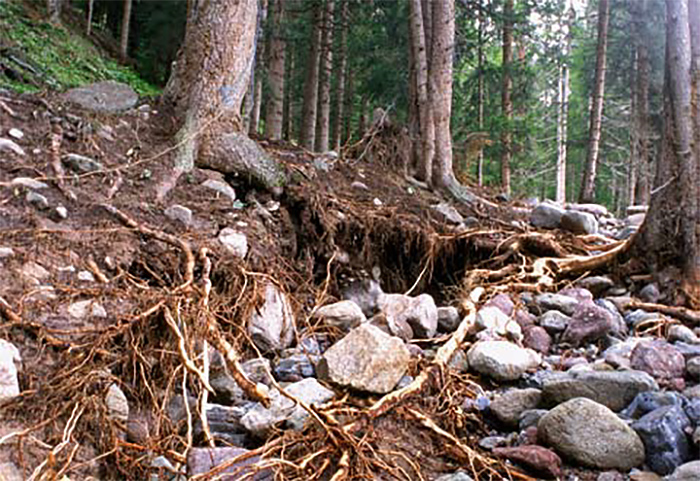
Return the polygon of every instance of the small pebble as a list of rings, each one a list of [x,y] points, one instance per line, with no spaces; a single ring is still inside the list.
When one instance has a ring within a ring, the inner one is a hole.
[[[95,280],[94,276],[91,272],[87,271],[80,271],[78,274],[78,279],[82,281],[90,282],[94,282]]]
[[[9,130],[8,134],[9,136],[14,138],[20,140],[24,137],[24,133],[20,130],[16,128],[13,128]]]

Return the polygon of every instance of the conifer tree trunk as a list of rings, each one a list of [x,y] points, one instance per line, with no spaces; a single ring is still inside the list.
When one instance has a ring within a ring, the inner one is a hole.
[[[477,115],[478,129],[481,134],[484,130],[484,40],[484,27],[483,0],[479,0],[477,17],[478,25],[477,58],[478,63],[477,72]],[[478,149],[477,170],[477,182],[479,186],[483,186],[483,165],[484,161],[483,148]]]
[[[88,0],[87,11],[86,32],[86,36],[90,37],[91,33],[92,27],[92,22],[94,10],[94,0]]]
[[[348,73],[347,77],[348,79],[347,83],[348,85],[345,100],[344,130],[343,141],[345,143],[352,139],[352,121],[354,113],[354,96],[355,92],[354,85],[354,78],[352,68],[349,61],[348,64]]]
[[[568,124],[568,110],[570,90],[569,87],[569,61],[568,57],[571,49],[571,36],[570,29],[573,22],[573,8],[570,15],[567,15],[567,19],[564,24],[564,38],[565,42],[564,57],[559,72],[558,112],[557,125],[557,166],[556,189],[556,201],[561,204],[566,203],[566,180],[567,158]]]
[[[128,49],[130,30],[131,18],[132,4],[132,0],[124,0],[124,4],[122,20],[121,26],[120,47],[120,56],[122,61],[125,61],[128,57]]]
[[[294,72],[295,60],[294,51],[290,48],[285,64],[284,100],[283,107],[283,135],[284,139],[290,141],[294,136],[294,104],[292,95],[293,89],[292,81]]]
[[[265,56],[266,48],[266,37],[265,33],[267,18],[267,14],[268,0],[260,0],[259,8],[260,8],[258,20],[258,24],[256,36],[255,73],[252,79],[251,98],[251,102],[249,124],[248,128],[251,135],[257,134],[259,130],[262,102],[262,91],[263,79],[266,66]]]
[[[502,69],[502,96],[501,100],[503,117],[506,124],[501,136],[502,151],[501,156],[501,187],[504,193],[509,194],[511,190],[511,183],[510,166],[512,154],[512,145],[511,124],[513,116],[513,108],[511,95],[512,87],[513,34],[513,0],[505,0],[503,15],[504,16],[502,50],[503,50]]]
[[[317,118],[318,88],[319,84],[319,69],[321,46],[321,39],[323,16],[322,10],[316,4],[313,9],[313,26],[310,44],[310,52],[307,61],[301,124],[301,143],[303,147],[309,150],[313,150],[315,146],[315,141]]]
[[[344,116],[345,88],[347,69],[347,39],[349,26],[348,23],[348,0],[339,0],[341,3],[339,13],[338,26],[340,33],[337,69],[338,74],[337,78],[334,103],[335,107],[331,145],[335,151],[340,152],[342,127]]]
[[[594,86],[592,96],[592,106],[590,115],[589,138],[589,143],[579,199],[580,203],[589,203],[595,201],[595,183],[599,156],[602,125],[602,118],[604,99],[604,92],[606,68],[606,59],[609,12],[609,0],[599,0],[598,11],[598,32],[596,56],[596,64]]]
[[[278,140],[282,138],[285,92],[285,78],[286,42],[282,31],[285,12],[285,0],[274,0],[271,11],[272,17],[268,64],[269,98],[267,102],[265,128],[267,137],[273,140]]]
[[[333,67],[333,19],[335,0],[326,0],[323,17],[323,24],[320,61],[318,103],[318,109],[317,132],[315,142],[315,150],[318,152],[325,152],[329,151],[330,131],[331,83]]]
[[[649,174],[650,164],[650,144],[649,140],[650,132],[649,95],[650,69],[651,70],[647,40],[646,17],[648,13],[647,8],[648,4],[647,0],[638,0],[630,3],[631,15],[633,22],[635,69],[634,83],[632,92],[633,102],[632,140],[633,144],[631,149],[634,154],[630,168],[634,182],[630,182],[630,203],[637,204],[648,204],[649,200],[650,184]]]

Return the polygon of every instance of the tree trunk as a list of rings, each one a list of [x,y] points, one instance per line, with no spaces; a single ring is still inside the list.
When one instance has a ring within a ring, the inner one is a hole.
[[[349,142],[352,138],[352,129],[354,110],[354,97],[355,93],[354,84],[354,77],[351,65],[348,62],[348,72],[347,79],[348,83],[347,92],[345,100],[344,137],[344,142]]]
[[[433,0],[432,4],[433,26],[433,59],[430,72],[430,97],[435,133],[435,160],[433,182],[435,186],[448,189],[456,183],[453,170],[453,157],[450,121],[451,117],[454,38],[455,28],[455,15],[454,0]]]
[[[571,48],[571,33],[570,31],[573,20],[574,11],[571,9],[563,26],[564,31],[563,33],[565,42],[563,59],[560,67],[558,101],[557,138],[557,166],[556,189],[556,201],[563,205],[566,201],[566,179],[567,157],[568,125],[569,83],[569,56]]]
[[[180,128],[177,136],[179,145],[175,170],[181,172],[192,170],[195,158],[201,152],[207,150],[209,143],[222,133],[240,130],[240,110],[253,63],[254,42],[257,16],[257,0],[210,0],[201,5],[198,11],[188,19],[184,44],[163,95],[163,100],[171,104]]]
[[[512,143],[511,126],[513,115],[513,108],[511,96],[512,86],[512,79],[513,39],[513,0],[505,0],[503,15],[503,37],[502,48],[503,52],[502,67],[502,114],[504,118],[505,125],[501,137],[502,148],[501,159],[501,187],[504,193],[509,194],[511,190],[510,165],[512,154]]]
[[[124,4],[122,20],[121,26],[120,47],[120,57],[123,62],[128,58],[128,51],[130,28],[131,22],[132,0],[124,0]]]
[[[94,0],[88,0],[87,9],[87,17],[86,36],[90,37],[91,33],[92,27],[92,22],[94,10]]]
[[[338,54],[338,74],[335,93],[335,107],[332,137],[332,147],[339,153],[342,142],[341,135],[344,116],[345,88],[347,69],[347,39],[349,26],[348,23],[348,0],[338,0],[342,3],[339,12],[339,18],[338,22],[340,31],[339,47]]]
[[[320,61],[318,103],[318,109],[317,132],[315,142],[315,150],[318,152],[327,152],[329,148],[330,118],[330,96],[333,65],[333,26],[334,0],[326,0],[323,18],[323,24]]]
[[[648,204],[650,195],[650,169],[651,165],[650,134],[649,91],[651,66],[649,57],[647,20],[648,10],[648,0],[638,0],[629,3],[636,8],[633,16],[634,22],[636,69],[634,92],[634,103],[635,107],[633,127],[636,157],[634,161],[634,170],[636,174],[636,187],[631,201],[637,204]]]
[[[427,66],[428,71],[430,71],[433,55],[432,57],[433,35],[433,0],[421,0],[421,4],[422,22],[424,34],[424,41],[426,54]]]
[[[692,308],[697,309],[700,301],[700,224],[698,204],[700,193],[700,186],[698,182],[698,138],[700,134],[700,118],[697,105],[693,105],[693,97],[699,86],[700,78],[700,0],[667,0],[666,55],[664,98],[664,114],[665,122],[662,138],[661,154],[657,164],[656,185],[645,222],[634,240],[632,253],[635,257],[647,263],[654,273],[673,265],[681,268],[682,292],[686,295],[685,299],[674,299],[689,303]]]
[[[417,172],[418,178],[430,185],[432,181],[433,161],[435,154],[435,126],[428,91],[429,74],[426,53],[426,44],[423,13],[422,12],[421,0],[411,0],[410,7],[410,21],[413,55],[415,63],[416,92],[418,100],[419,120],[420,125],[421,143],[420,167]]]
[[[284,112],[285,84],[286,41],[283,35],[283,26],[285,11],[285,0],[273,0],[273,5],[271,11],[272,17],[268,64],[269,98],[267,102],[265,129],[267,137],[273,140],[280,140],[282,136],[282,131]]]
[[[307,67],[306,78],[304,88],[304,99],[302,111],[301,138],[301,143],[303,147],[309,150],[313,150],[315,145],[315,139],[317,119],[318,88],[319,80],[319,64],[320,60],[322,23],[323,19],[322,11],[316,4],[313,9],[313,24],[310,51],[307,61]]]
[[[290,49],[288,57],[285,63],[284,101],[283,106],[283,133],[284,139],[290,141],[294,136],[294,104],[292,95],[293,89],[292,81],[294,72],[295,60],[294,51]]]
[[[63,6],[64,0],[47,0],[47,10],[50,21],[54,23],[60,23],[61,10]]]
[[[481,135],[484,131],[484,40],[484,27],[483,0],[479,0],[477,17],[478,25],[477,58],[478,56],[477,79],[477,115],[478,129]],[[478,186],[483,186],[483,167],[484,161],[483,148],[478,148],[477,171],[477,180]]]
[[[265,26],[267,21],[267,14],[268,0],[261,0],[256,38],[256,54],[255,67],[256,73],[254,77],[253,88],[252,105],[250,115],[249,134],[253,135],[258,134],[261,114],[262,100],[263,73],[265,72],[266,64],[265,58],[266,44]]]
[[[589,142],[579,201],[583,203],[595,202],[595,184],[599,155],[601,134],[606,66],[607,35],[609,14],[609,0],[599,0],[598,11],[598,31],[594,87],[592,95],[592,106],[590,115]]]

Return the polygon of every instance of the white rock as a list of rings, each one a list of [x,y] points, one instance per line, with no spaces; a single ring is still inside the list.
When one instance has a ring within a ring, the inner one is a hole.
[[[14,255],[14,251],[12,248],[8,247],[0,247],[0,259],[10,257]]]
[[[295,328],[295,322],[292,310],[287,297],[272,282],[265,285],[264,303],[252,313],[248,325],[248,331],[254,343],[262,350],[266,352],[280,350],[290,346],[294,340]]]
[[[213,179],[209,179],[202,184],[202,186],[215,191],[229,198],[232,202],[236,200],[236,194],[234,189],[228,183],[221,181]]]
[[[93,300],[85,300],[73,303],[69,305],[67,311],[70,316],[76,319],[83,319],[89,316],[101,318],[107,317],[107,314],[104,308],[100,304]]]
[[[40,210],[44,210],[49,208],[49,204],[48,199],[44,196],[36,192],[29,190],[26,195],[25,200]]]
[[[353,301],[346,300],[324,306],[320,308],[314,313],[314,317],[322,319],[330,326],[336,327],[341,329],[347,331],[365,322],[366,318],[360,307]]]
[[[540,355],[531,349],[526,349],[506,341],[481,341],[474,344],[468,352],[468,361],[471,368],[480,373],[501,381],[510,381],[518,379],[526,371],[537,368],[541,361]]]
[[[20,186],[25,187],[30,189],[39,190],[48,188],[48,185],[45,183],[31,178],[23,177],[18,177],[11,180],[11,185],[16,186]]]
[[[248,251],[248,244],[246,235],[231,228],[223,228],[219,234],[218,239],[231,254],[240,258],[244,258]]]
[[[374,205],[379,207],[383,205],[382,201],[378,198],[374,198],[373,201]]]
[[[173,221],[180,222],[186,226],[191,225],[193,216],[192,212],[189,208],[176,204],[174,204],[166,209],[164,212],[167,217]]]
[[[111,419],[124,423],[128,422],[129,412],[129,405],[126,396],[117,384],[111,384],[105,397],[105,402],[108,409],[108,414]]]
[[[39,282],[46,279],[51,275],[45,268],[38,264],[32,261],[30,261],[23,265],[20,272],[25,279],[32,283],[37,285],[41,283]]]
[[[66,219],[68,216],[68,212],[67,208],[61,205],[60,205],[55,208],[55,210],[60,219]]]
[[[0,403],[18,396],[20,392],[17,374],[18,370],[18,366],[21,362],[21,357],[19,351],[14,345],[7,341],[0,339]]]
[[[20,140],[24,137],[24,133],[20,130],[16,128],[11,128],[8,133],[9,136],[14,138],[18,140]]]
[[[9,151],[21,156],[26,155],[24,150],[12,140],[4,138],[0,138],[0,151]]]
[[[79,272],[77,277],[80,281],[91,282],[95,282],[95,279],[93,274],[89,271],[84,270]]]

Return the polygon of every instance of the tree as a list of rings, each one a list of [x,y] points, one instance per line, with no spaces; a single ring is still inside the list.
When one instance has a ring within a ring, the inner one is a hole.
[[[90,37],[91,33],[92,27],[92,22],[94,10],[94,0],[88,0],[87,9],[86,32],[86,36]]]
[[[267,20],[267,16],[268,4],[267,0],[261,0],[256,34],[255,61],[255,73],[251,79],[250,91],[251,99],[248,121],[249,123],[248,128],[250,135],[258,133],[262,103],[263,79],[263,75],[266,65],[265,53],[266,47],[266,39],[264,31]]]
[[[274,140],[282,139],[285,86],[286,41],[282,32],[285,12],[285,0],[274,0],[271,10],[272,19],[268,63],[269,98],[266,106],[265,125],[267,137]]]
[[[131,21],[132,0],[124,0],[124,4],[121,28],[120,43],[120,56],[123,61],[127,59],[128,55],[129,37]]]
[[[569,61],[568,57],[571,49],[571,35],[570,31],[575,13],[572,7],[568,12],[566,12],[567,18],[562,24],[562,33],[564,46],[564,50],[559,69],[558,89],[557,130],[557,160],[556,201],[563,205],[566,201],[566,183],[568,123],[568,111],[570,90],[569,81]]]
[[[600,148],[600,142],[602,130],[602,121],[606,67],[606,57],[608,33],[609,11],[609,0],[599,0],[595,77],[592,98],[592,105],[590,115],[589,140],[588,151],[584,171],[579,199],[581,203],[593,202],[595,198],[595,184]]]
[[[67,0],[47,0],[47,10],[50,21],[54,23],[60,23],[60,18],[62,10],[66,1]]]
[[[693,100],[693,95],[700,86],[700,0],[666,0],[667,19],[666,28],[666,49],[664,95],[664,125],[661,142],[661,152],[657,165],[654,191],[645,221],[638,233],[633,239],[632,249],[633,257],[646,263],[653,272],[660,272],[670,267],[680,268],[681,289],[678,293],[685,297],[676,301],[684,301],[697,309],[700,304],[700,183],[698,179],[700,156],[700,107]]]
[[[306,77],[304,85],[304,97],[302,109],[301,130],[301,143],[303,147],[309,150],[313,150],[315,146],[315,141],[317,118],[318,88],[319,80],[319,68],[321,48],[323,15],[322,10],[318,4],[314,4],[312,12],[313,24],[310,46],[310,50],[306,67]]]
[[[503,39],[502,48],[503,52],[502,69],[502,97],[501,104],[505,125],[501,137],[502,150],[501,155],[501,188],[508,195],[511,190],[511,181],[510,176],[511,168],[510,164],[512,155],[512,141],[511,126],[513,115],[513,106],[511,97],[512,89],[512,78],[513,42],[513,0],[505,0],[503,14]]]
[[[333,26],[334,0],[325,0],[325,5],[323,16],[319,79],[318,92],[318,108],[317,129],[315,141],[315,150],[318,152],[326,152],[329,148],[330,120],[330,110],[331,100],[330,96],[333,61]]]
[[[485,21],[483,0],[479,0],[477,17],[478,27],[477,50],[477,124],[478,132],[482,133],[484,128],[484,67],[485,63],[484,52],[484,41]],[[479,149],[477,165],[477,182],[479,186],[483,186],[483,176],[484,158],[483,149]]]
[[[335,108],[333,120],[333,126],[331,142],[333,149],[339,152],[342,142],[342,126],[344,118],[344,109],[348,63],[347,58],[348,50],[347,39],[349,26],[348,23],[348,0],[340,0],[341,4],[338,13],[339,18],[338,27],[340,31],[340,36],[338,48],[337,80],[335,94]]]

